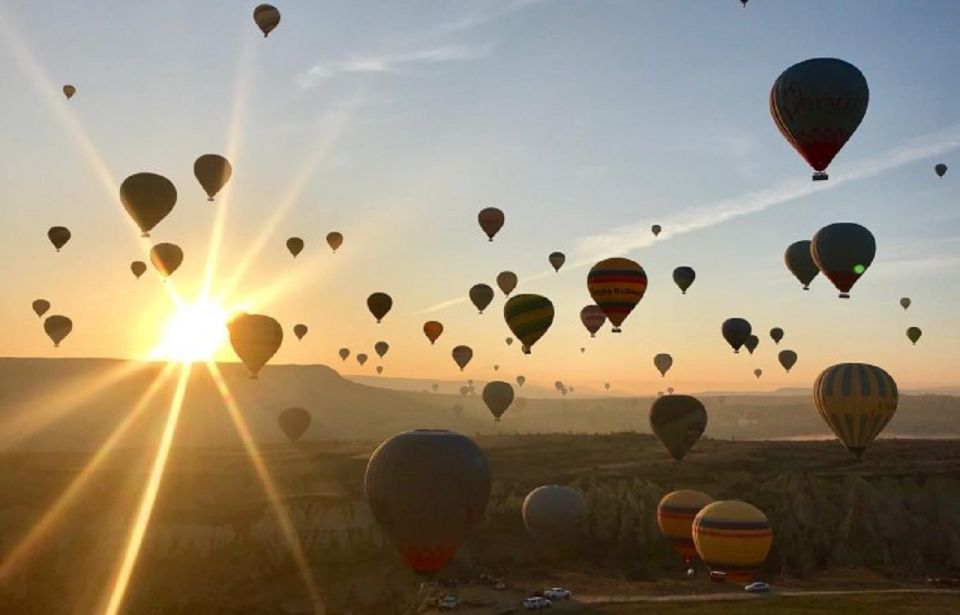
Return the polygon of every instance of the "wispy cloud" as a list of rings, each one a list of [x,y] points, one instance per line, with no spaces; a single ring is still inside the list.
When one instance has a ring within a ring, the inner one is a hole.
[[[389,73],[396,72],[404,68],[420,64],[434,64],[447,62],[476,60],[488,56],[493,48],[490,44],[474,45],[446,45],[405,51],[387,54],[364,56],[357,56],[344,60],[318,63],[308,69],[297,78],[298,84],[301,88],[307,89],[317,86],[322,82],[343,74],[372,73]]]
[[[494,3],[477,9],[458,19],[439,25],[430,32],[430,36],[444,36],[457,32],[472,29],[532,6],[546,4],[547,0],[507,0],[506,2]]]

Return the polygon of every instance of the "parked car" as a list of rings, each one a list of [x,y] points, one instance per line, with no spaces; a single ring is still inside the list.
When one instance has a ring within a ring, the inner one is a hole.
[[[459,607],[459,600],[455,595],[451,594],[447,594],[438,600],[438,607],[442,610],[453,610]]]
[[[745,586],[744,589],[746,592],[753,593],[765,593],[770,591],[771,587],[768,583],[759,581],[757,582],[753,582]]]
[[[710,571],[710,580],[719,583],[725,582],[726,577],[726,573],[721,571]]]
[[[533,596],[526,598],[523,602],[523,607],[528,610],[539,610],[551,608],[552,604],[550,600],[546,598],[538,596]]]
[[[555,588],[550,588],[543,591],[543,596],[549,599],[561,599],[565,600],[571,598],[571,592],[563,588],[557,587],[553,587]]]

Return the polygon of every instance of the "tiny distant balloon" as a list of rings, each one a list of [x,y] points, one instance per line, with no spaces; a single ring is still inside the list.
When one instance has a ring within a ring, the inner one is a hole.
[[[770,330],[769,334],[771,338],[777,345],[783,339],[784,333],[783,328],[775,327]]]
[[[166,278],[173,274],[181,265],[184,257],[182,249],[177,245],[170,243],[159,243],[152,247],[150,254],[150,260],[162,277]]]
[[[912,326],[907,329],[906,334],[909,340],[915,345],[922,335],[922,330],[918,327]]]
[[[907,310],[910,306],[912,302],[910,298],[908,297],[904,297],[899,300],[899,302],[900,306],[905,310]]]
[[[336,253],[337,249],[342,245],[344,240],[344,236],[339,232],[331,232],[327,234],[326,239],[327,243],[334,253]]]
[[[513,335],[523,343],[523,354],[530,354],[532,346],[548,331],[553,322],[555,313],[553,303],[544,296],[533,294],[518,294],[508,299],[504,306],[503,311],[504,318]]]
[[[798,357],[797,353],[791,350],[781,350],[778,355],[778,360],[788,374],[792,367],[796,364]]]
[[[514,339],[512,337],[508,337],[506,338],[505,339],[505,344],[509,346],[513,344]]]
[[[296,237],[289,237],[286,242],[286,246],[291,255],[295,258],[299,255],[304,248],[305,244],[302,238]]]
[[[350,354],[350,350],[347,348],[341,348],[338,350],[338,354],[342,361],[344,361],[348,358]]]
[[[383,373],[384,368],[380,365],[379,364],[376,368],[376,371],[378,375]]]
[[[756,378],[758,379],[761,377],[762,373],[762,369],[758,368],[753,371]]]
[[[444,328],[441,322],[435,321],[427,321],[423,326],[423,332],[433,346],[435,342],[443,332]]]
[[[493,367],[495,371],[498,371],[500,367],[499,364],[495,364]]]
[[[71,333],[73,326],[72,320],[66,316],[60,315],[52,315],[45,319],[43,325],[44,331],[53,342],[55,347],[59,347],[59,344]]]
[[[527,379],[522,375],[518,375],[516,379],[518,386],[522,387]]]
[[[609,391],[611,386],[609,382],[608,382],[604,384],[604,386],[605,390]]]
[[[510,271],[503,271],[496,276],[496,283],[505,296],[509,296],[511,292],[515,289],[518,283],[518,278],[516,274]]]
[[[232,175],[232,167],[230,163],[225,157],[215,154],[204,154],[197,158],[194,164],[194,175],[207,195],[209,201],[213,201],[215,196],[229,180]]]
[[[670,369],[673,363],[673,360],[671,355],[664,353],[660,353],[655,356],[653,361],[655,366],[664,378],[666,373]]]
[[[308,429],[312,421],[312,416],[307,410],[297,407],[290,407],[282,411],[278,418],[278,422],[281,429],[291,442],[296,442]]]
[[[589,333],[591,337],[595,337],[596,332],[600,330],[606,321],[606,316],[603,310],[596,305],[591,304],[582,308],[580,312],[580,318],[582,323]]]
[[[130,269],[134,276],[138,279],[145,273],[147,269],[147,265],[142,261],[137,260],[132,262],[130,266]]]
[[[849,292],[852,287],[866,271],[873,261],[876,253],[876,240],[868,229],[856,223],[834,223],[821,228],[812,239],[810,251],[816,265],[840,292],[839,298],[849,298]]]
[[[742,318],[732,318],[725,320],[722,326],[722,334],[724,338],[733,348],[735,353],[739,353],[739,348],[744,345],[747,339],[751,334],[752,328],[749,322]]]
[[[505,217],[503,212],[499,209],[490,207],[481,210],[478,215],[478,222],[484,233],[488,236],[488,240],[492,242],[494,237],[504,225]]]
[[[564,254],[560,252],[553,252],[548,256],[548,260],[551,265],[555,270],[555,272],[558,272],[565,262],[566,258]]]
[[[651,230],[655,237],[657,236],[661,233],[662,229],[661,225],[657,224],[653,224],[655,225],[652,225]]]
[[[71,99],[75,95],[76,91],[76,87],[69,84],[63,86],[62,90],[67,100]]]
[[[279,322],[270,316],[244,313],[236,316],[227,323],[230,342],[235,352],[248,369],[252,379],[256,379],[260,371],[279,349],[283,339],[283,329]]]
[[[177,199],[177,192],[174,184],[164,177],[155,173],[142,172],[127,177],[120,186],[120,199],[125,209],[140,229],[143,237],[149,237],[149,232],[172,211]]]
[[[35,313],[38,317],[41,317],[49,310],[51,306],[50,302],[44,299],[38,299],[32,302],[32,308]]]
[[[431,387],[434,392],[438,391],[439,387],[439,384],[435,383],[433,383]]]
[[[790,244],[786,250],[784,256],[784,260],[787,267],[802,285],[804,290],[809,290],[809,285],[820,271],[813,259],[811,252],[811,242],[808,240],[802,240]]]
[[[462,372],[466,366],[471,360],[473,356],[473,352],[470,347],[463,345],[459,345],[452,349],[451,354],[455,362],[459,367]]]
[[[673,272],[673,279],[675,283],[681,290],[685,295],[687,290],[695,280],[696,276],[694,269],[688,266],[679,266]]]
[[[364,353],[360,353],[356,355],[356,359],[359,365],[362,366],[367,362],[368,358],[368,356]]]
[[[389,294],[381,292],[375,292],[370,295],[367,300],[367,305],[370,312],[375,318],[377,323],[381,323],[382,318],[392,309],[393,301]]]
[[[57,252],[71,239],[71,232],[67,227],[59,226],[54,226],[49,229],[47,234],[50,241],[54,246]]]
[[[758,336],[752,334],[748,336],[743,345],[747,348],[749,353],[752,354],[759,344],[759,340]]]
[[[465,396],[469,393],[470,389],[468,386],[461,386],[459,389],[461,396]]]
[[[943,177],[948,169],[947,164],[940,163],[935,166],[935,171],[938,177]]]
[[[266,38],[272,30],[280,23],[281,17],[280,11],[275,7],[269,4],[261,4],[254,9],[253,16],[256,24]]]
[[[375,351],[380,358],[383,358],[389,349],[389,344],[384,341],[378,341],[374,347]]]
[[[494,292],[491,287],[482,283],[480,283],[473,286],[469,291],[469,297],[474,306],[478,309],[479,313],[482,314],[484,309],[491,303],[494,297]]]
[[[308,331],[308,327],[304,324],[296,324],[293,328],[294,333],[298,340],[302,340],[302,338],[306,335]]]

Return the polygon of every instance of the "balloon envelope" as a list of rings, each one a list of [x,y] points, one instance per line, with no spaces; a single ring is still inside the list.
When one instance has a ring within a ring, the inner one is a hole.
[[[306,325],[297,323],[294,327],[293,330],[298,340],[302,340],[302,338],[306,335],[308,331],[308,327]]]
[[[661,225],[657,224],[653,224],[655,225],[652,225],[651,230],[654,235],[654,236],[658,236],[662,230],[662,229]]]
[[[505,218],[504,213],[500,210],[492,207],[481,210],[478,215],[478,222],[481,228],[488,237],[489,241],[493,242],[493,237],[497,234],[504,224]]]
[[[367,301],[367,305],[370,312],[375,318],[377,323],[380,323],[382,319],[390,310],[393,304],[393,300],[388,294],[381,292],[375,292],[368,297]]]
[[[752,354],[759,344],[759,340],[758,336],[751,334],[747,338],[744,342],[744,347],[746,347],[749,353]]]
[[[565,262],[565,255],[560,252],[553,252],[548,256],[548,260],[552,267],[558,272]]]
[[[197,158],[194,164],[194,173],[196,178],[207,195],[209,201],[213,201],[216,194],[220,191],[230,178],[232,174],[232,167],[229,161],[225,157],[215,154],[204,154]]]
[[[524,344],[524,354],[529,354],[532,347],[548,330],[552,324],[555,315],[553,303],[545,297],[533,294],[519,294],[507,299],[503,309],[504,318],[513,335]]]
[[[651,407],[649,415],[650,424],[653,432],[675,460],[680,461],[701,436],[707,425],[707,413],[702,403],[694,397],[685,395],[669,395],[657,398]]]
[[[811,242],[807,240],[800,240],[789,245],[784,254],[784,260],[787,267],[803,286],[803,290],[809,290],[809,285],[820,271],[813,259],[811,252]]]
[[[812,179],[827,179],[826,168],[855,131],[864,117],[869,99],[869,89],[863,74],[854,66],[842,60],[831,58],[814,58],[794,65],[785,70],[774,83],[769,96],[769,105],[775,124],[786,139],[816,172]]]
[[[256,378],[259,372],[280,347],[283,337],[283,329],[279,322],[270,316],[255,314],[239,314],[227,323],[230,342],[235,352],[248,369],[252,378]]]
[[[343,244],[344,236],[339,232],[331,232],[326,235],[326,240],[331,249],[335,253],[339,247]]]
[[[593,338],[606,321],[606,316],[602,309],[596,305],[592,304],[582,308],[580,312],[580,318],[582,323]]]
[[[279,10],[275,7],[269,4],[261,4],[254,9],[253,16],[256,24],[266,38],[279,23],[281,18]]]
[[[722,334],[724,338],[733,348],[735,353],[739,353],[739,348],[743,345],[751,334],[752,328],[749,322],[742,318],[729,318],[722,324]]]
[[[286,246],[288,250],[295,259],[299,254],[304,249],[305,243],[303,239],[298,237],[291,237],[286,240]]]
[[[509,383],[502,381],[491,381],[486,384],[482,392],[482,398],[484,402],[497,422],[501,417],[514,401],[514,389]]]
[[[479,313],[482,314],[484,309],[491,303],[494,297],[494,292],[491,287],[482,283],[480,283],[473,286],[469,291],[469,297],[474,306],[478,309]]]
[[[693,522],[692,533],[697,552],[711,570],[724,573],[723,581],[742,584],[749,582],[765,561],[772,544],[773,536],[768,519],[764,513],[748,503],[728,500],[708,504],[697,514]]]
[[[463,345],[459,345],[454,347],[451,354],[455,362],[459,367],[462,372],[468,363],[469,363],[473,356],[473,352],[470,347]]]
[[[516,274],[510,271],[503,271],[497,275],[496,282],[498,286],[505,296],[509,296],[511,292],[515,289],[518,283],[518,279]]]
[[[378,341],[374,346],[375,351],[380,358],[383,358],[386,353],[388,352],[389,348],[389,344],[384,341]]]
[[[44,299],[37,299],[32,302],[32,308],[35,313],[38,317],[41,317],[49,310],[51,306],[50,302]]]
[[[133,274],[138,279],[146,272],[147,266],[145,262],[137,260],[132,262],[130,266],[130,269]]]
[[[692,533],[693,522],[697,514],[707,505],[713,502],[713,498],[702,492],[691,490],[679,490],[668,493],[660,500],[657,510],[657,521],[662,533],[670,542],[672,547],[688,567],[697,555]]]
[[[660,353],[655,356],[653,361],[655,366],[664,378],[667,371],[671,368],[673,361],[671,355],[664,353]]]
[[[673,272],[673,279],[676,285],[679,287],[683,294],[686,294],[687,289],[692,285],[696,277],[694,269],[688,266],[679,266]]]
[[[368,356],[364,353],[359,353],[356,355],[356,359],[359,365],[362,366],[367,362],[368,358]]]
[[[69,84],[65,84],[62,88],[63,93],[68,101],[71,97],[72,98],[74,94],[75,96],[76,90],[75,86]]]
[[[783,328],[775,327],[770,330],[770,336],[777,345],[783,338],[784,334]]]
[[[290,407],[282,411],[277,419],[281,429],[291,442],[297,441],[306,431],[309,427],[312,421],[312,416],[307,410],[297,407]]]
[[[435,321],[427,321],[423,326],[424,333],[432,345],[439,337],[443,332],[444,329],[442,323]]]
[[[905,310],[909,308],[912,302],[910,298],[908,297],[902,297],[899,301],[900,306]]]
[[[943,177],[947,171],[948,168],[946,164],[940,163],[935,166],[935,172],[939,177]]]
[[[820,374],[814,384],[814,400],[821,416],[847,448],[859,458],[890,420],[895,412],[898,404],[898,388],[892,377],[882,369],[873,365],[857,363],[844,363],[831,366]]]
[[[350,354],[350,350],[347,348],[341,348],[338,350],[338,354],[342,361],[344,361],[348,358]]]
[[[587,505],[581,493],[574,488],[558,485],[545,485],[532,490],[525,498],[522,507],[523,522],[529,534],[543,551],[553,557],[560,557],[575,551],[585,532],[585,526],[587,519]]]
[[[173,274],[180,266],[182,263],[184,255],[180,247],[171,243],[159,243],[152,247],[150,254],[150,260],[162,277],[166,278]]]
[[[798,358],[797,353],[791,350],[781,350],[778,355],[778,360],[788,374]]]
[[[915,345],[922,335],[922,330],[918,327],[912,326],[907,329],[906,334],[909,340]]]
[[[382,443],[370,457],[364,479],[365,494],[375,519],[390,538],[409,567],[418,574],[429,576],[440,570],[455,553],[466,535],[482,520],[491,490],[491,474],[485,456],[473,441],[463,435],[443,430],[416,430],[399,434]]]
[[[520,376],[517,376],[516,380],[519,386],[522,387],[527,379],[522,375],[518,375]]]
[[[604,313],[613,325],[613,332],[621,332],[620,326],[642,298],[647,288],[647,277],[642,267],[630,259],[617,257],[603,260],[594,265],[587,276],[587,287],[595,303]]]
[[[142,172],[127,177],[120,186],[120,199],[125,209],[140,229],[143,237],[148,237],[151,230],[172,211],[177,199],[177,192],[174,184],[164,177],[155,173]]]
[[[49,229],[47,234],[49,239],[58,252],[71,238],[71,233],[67,227],[59,226],[54,226]]]
[[[65,316],[59,315],[53,315],[48,317],[44,320],[43,327],[45,332],[54,343],[54,347],[59,347],[60,342],[68,336],[72,330],[73,325],[71,319]]]
[[[754,373],[755,377],[759,379],[761,377],[762,373],[762,369],[758,368],[754,370]]]
[[[876,253],[876,242],[871,232],[861,225],[854,223],[835,223],[824,227],[817,232],[811,241],[811,254],[816,265],[831,281],[840,292],[840,298],[849,298],[849,291],[872,263]]]

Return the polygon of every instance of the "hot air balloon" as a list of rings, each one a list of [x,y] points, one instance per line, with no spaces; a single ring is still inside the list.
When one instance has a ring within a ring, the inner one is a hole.
[[[558,380],[554,382],[554,385],[555,389],[559,391],[564,388],[562,381]]]
[[[915,345],[920,338],[922,334],[921,328],[915,326],[911,326],[906,330],[906,334],[909,340]]]
[[[672,387],[667,387],[667,393],[670,395],[672,395],[674,391],[674,388]]]
[[[493,367],[495,371],[498,371],[500,367],[499,364],[495,364]]]
[[[582,323],[592,337],[595,337],[596,332],[600,330],[606,321],[606,316],[602,309],[595,305],[591,304],[582,308],[580,312],[580,318]]]
[[[653,361],[655,366],[664,378],[667,371],[671,368],[673,361],[671,355],[664,353],[660,353],[655,356]]]
[[[296,324],[293,328],[294,333],[298,340],[302,340],[302,338],[306,335],[308,331],[308,327],[304,324]]]
[[[759,344],[759,338],[755,335],[752,334],[748,336],[743,345],[747,348],[749,353],[752,354]]]
[[[948,168],[946,164],[940,163],[935,166],[935,171],[938,177],[943,177],[947,171]]]
[[[361,367],[367,362],[368,358],[368,356],[364,353],[359,353],[356,355],[356,359],[358,363]]]
[[[60,342],[68,336],[72,330],[73,325],[71,319],[62,315],[53,315],[44,319],[43,327],[45,332],[54,343],[54,347],[59,347]]]
[[[424,333],[432,346],[443,332],[444,328],[441,322],[435,321],[427,321],[423,326]]]
[[[35,313],[38,317],[41,317],[49,310],[51,306],[50,302],[44,299],[38,299],[32,302],[32,308]]]
[[[781,341],[784,336],[784,330],[778,327],[775,327],[770,330],[770,336],[777,345]]]
[[[610,387],[611,386],[609,382],[607,383],[605,383],[604,386],[605,390],[609,391]]]
[[[762,373],[762,369],[758,368],[753,372],[757,379],[758,379],[761,377]]]
[[[254,9],[253,16],[256,24],[263,34],[266,38],[272,30],[279,24],[281,17],[279,10],[275,7],[269,4],[261,4]]]
[[[524,384],[526,380],[524,376],[520,375],[516,377],[516,381],[521,388]]]
[[[702,403],[694,397],[685,395],[669,395],[658,398],[651,407],[649,414],[650,423],[653,432],[675,460],[680,461],[701,436],[707,425],[707,413]]]
[[[643,297],[647,287],[647,277],[643,269],[638,263],[626,258],[609,258],[596,263],[588,274],[587,281],[588,290],[597,306],[601,309],[613,325],[612,332],[619,333],[622,323]]]
[[[514,401],[514,389],[509,383],[502,381],[491,381],[486,384],[482,392],[482,399],[494,417],[496,422],[499,422],[501,417]]]
[[[657,236],[661,233],[662,229],[661,225],[657,224],[653,224],[655,225],[652,225],[651,230],[655,237]]]
[[[485,456],[473,441],[463,435],[443,430],[414,430],[395,435],[379,446],[368,461],[364,482],[365,494],[374,517],[393,542],[406,563],[414,572],[428,577],[439,571],[454,554],[471,529],[482,520],[491,490],[491,475]]]
[[[376,367],[376,371],[378,375],[383,373],[383,366],[379,365]]]
[[[344,361],[348,358],[350,354],[350,350],[347,348],[341,348],[338,350],[338,354],[342,361]]]
[[[778,359],[780,363],[784,368],[788,374],[790,370],[796,362],[798,357],[796,352],[789,350],[781,350],[778,355]]]
[[[745,502],[726,500],[708,504],[697,514],[693,522],[692,533],[697,553],[712,571],[722,572],[724,581],[741,584],[749,582],[765,561],[771,546],[773,537],[768,518],[759,509]]]
[[[296,442],[306,431],[309,427],[312,421],[312,416],[307,410],[297,407],[289,407],[282,411],[278,417],[278,422],[281,429],[291,442]]]
[[[663,534],[670,542],[672,547],[683,560],[684,564],[692,571],[691,564],[697,554],[692,535],[693,522],[697,514],[707,505],[715,501],[710,496],[699,491],[687,490],[679,490],[668,493],[660,500],[657,510],[657,522]]]
[[[906,297],[902,297],[899,301],[900,306],[905,310],[909,308],[912,302],[910,298]]]
[[[194,162],[194,175],[207,195],[209,201],[213,201],[215,196],[229,180],[232,174],[232,167],[230,163],[225,157],[215,154],[203,154]]]
[[[742,318],[729,318],[722,324],[722,334],[724,338],[733,348],[735,353],[739,353],[739,349],[746,341],[751,334],[752,328],[749,322]]]
[[[581,353],[585,353],[585,347],[580,347],[580,351]]]
[[[511,292],[515,289],[518,283],[518,278],[516,274],[510,271],[503,271],[496,276],[496,283],[505,296],[509,296]]]
[[[57,252],[71,239],[71,232],[67,227],[59,226],[54,226],[49,229],[47,234],[48,238],[55,248]]]
[[[820,271],[813,259],[811,252],[811,242],[807,240],[802,240],[790,244],[786,250],[784,256],[785,263],[788,268],[803,286],[803,290],[809,290],[809,285]]]
[[[532,346],[545,334],[550,327],[554,319],[554,307],[551,301],[543,296],[532,294],[518,294],[508,299],[505,304],[503,310],[504,319],[515,337],[523,343],[523,354],[530,354]]]
[[[172,211],[177,199],[177,192],[174,184],[164,177],[155,173],[142,172],[127,177],[120,186],[120,199],[125,209],[140,229],[143,237],[149,237],[149,232]]]
[[[505,218],[504,213],[499,209],[490,207],[481,210],[478,215],[478,221],[481,228],[488,237],[489,241],[493,242],[493,237],[497,234],[504,224]]]
[[[559,558],[574,551],[584,536],[587,517],[587,504],[580,492],[568,486],[554,485],[539,486],[529,493],[524,500],[522,508],[523,521],[527,531],[543,552],[552,558]]]
[[[458,345],[453,349],[451,354],[455,362],[459,367],[462,372],[468,363],[469,363],[473,356],[473,352],[470,347],[463,345]]]
[[[746,8],[746,6],[748,2],[748,0],[740,0],[741,3],[743,8]]]
[[[326,239],[327,243],[334,253],[336,253],[337,249],[342,245],[344,240],[344,236],[339,232],[331,232],[327,234]]]
[[[389,344],[384,341],[377,341],[374,347],[375,351],[380,358],[383,358],[389,349]]]
[[[291,254],[295,259],[304,248],[305,244],[302,238],[296,237],[289,237],[286,242],[286,247]]]
[[[898,388],[892,377],[882,369],[873,365],[856,363],[845,363],[832,366],[822,372],[814,384],[814,399],[821,417],[849,450],[859,457],[889,422],[897,408],[898,400]]]
[[[565,256],[563,253],[556,251],[558,252],[553,252],[548,256],[548,260],[551,265],[555,270],[555,272],[558,272],[565,262]]]
[[[681,266],[674,269],[673,274],[673,279],[675,283],[681,290],[685,295],[687,290],[695,280],[696,276],[694,269],[688,266]]]
[[[506,345],[510,346],[513,342],[514,341],[512,337],[506,337],[505,340]]]
[[[876,242],[871,232],[864,227],[854,223],[835,223],[824,227],[817,232],[811,241],[811,254],[816,265],[831,281],[840,292],[839,298],[849,298],[849,291],[856,282],[865,272],[872,262],[876,252]]]
[[[68,101],[70,99],[75,95],[76,89],[74,85],[67,84],[62,87],[62,91]]]
[[[171,243],[159,243],[152,247],[150,254],[150,260],[154,266],[163,278],[167,278],[171,275],[179,268],[182,263],[184,255],[180,247]]]
[[[769,96],[769,105],[775,124],[786,139],[816,172],[813,176],[814,181],[829,179],[825,170],[859,125],[865,115],[869,98],[869,89],[863,74],[854,66],[842,60],[831,58],[815,58],[798,63],[785,70],[774,83]]]
[[[260,370],[279,349],[283,338],[283,329],[279,322],[270,316],[244,313],[233,317],[227,324],[231,344],[235,352],[249,370],[251,379],[256,379]]]
[[[132,262],[130,266],[130,270],[135,276],[138,279],[146,272],[147,266],[145,262],[137,260]]]
[[[468,386],[461,386],[459,390],[461,396],[465,396],[469,393],[470,389]]]
[[[494,292],[491,287],[482,283],[480,283],[473,286],[469,291],[469,297],[474,306],[478,309],[479,313],[482,314],[484,309],[491,303],[494,297]]]
[[[375,318],[378,325],[384,316],[392,309],[393,301],[389,294],[381,292],[375,292],[368,297],[367,301],[367,305],[370,312]]]

